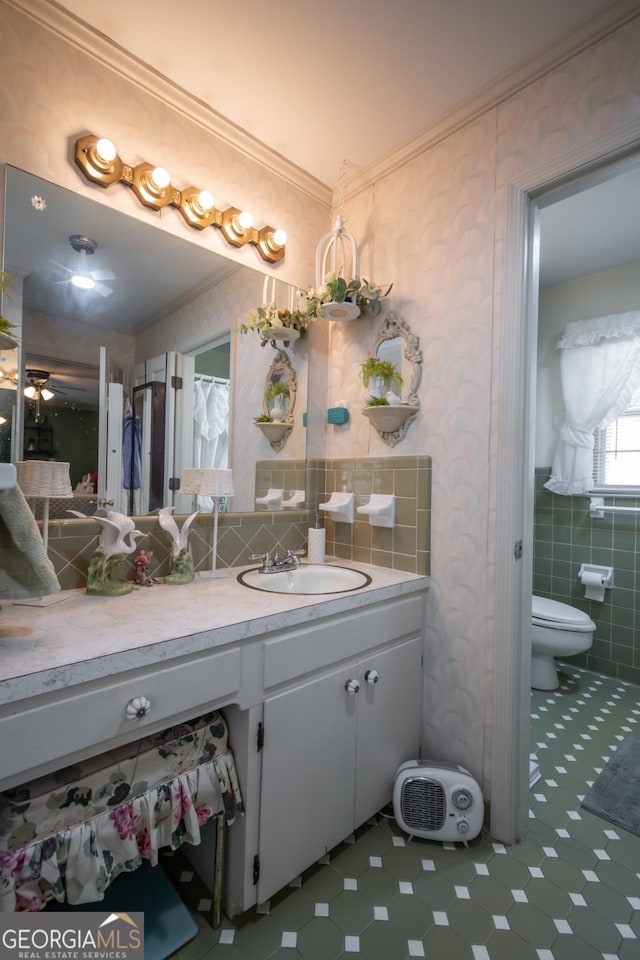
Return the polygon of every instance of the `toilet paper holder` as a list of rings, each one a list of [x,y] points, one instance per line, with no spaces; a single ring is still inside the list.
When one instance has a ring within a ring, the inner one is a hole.
[[[578,575],[581,583],[585,586],[585,598],[601,602],[604,600],[605,590],[613,588],[614,584],[614,571],[612,567],[583,563],[580,567]]]

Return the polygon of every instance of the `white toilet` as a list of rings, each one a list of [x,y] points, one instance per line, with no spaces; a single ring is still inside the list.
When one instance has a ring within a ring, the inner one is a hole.
[[[570,656],[585,652],[591,648],[594,633],[596,626],[587,614],[567,604],[533,595],[532,600],[532,625],[531,629],[532,657],[531,686],[537,689],[552,690],[560,686],[554,658]]]

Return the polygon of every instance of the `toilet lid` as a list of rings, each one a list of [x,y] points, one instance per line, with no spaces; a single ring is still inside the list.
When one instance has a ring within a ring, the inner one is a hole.
[[[581,630],[595,629],[595,625],[586,613],[567,604],[547,598],[534,596],[532,598],[532,617],[535,622],[550,626],[574,628]]]

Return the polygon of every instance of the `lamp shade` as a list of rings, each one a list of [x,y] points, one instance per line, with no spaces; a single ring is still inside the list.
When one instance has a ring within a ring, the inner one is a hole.
[[[184,468],[180,489],[182,493],[213,497],[234,496],[232,469],[210,468]]]
[[[72,498],[73,494],[70,481],[70,464],[66,462],[33,460],[15,462],[17,482],[25,497],[30,498],[36,497],[45,498]]]

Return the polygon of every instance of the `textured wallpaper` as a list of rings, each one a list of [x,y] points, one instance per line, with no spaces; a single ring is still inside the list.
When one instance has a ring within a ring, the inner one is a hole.
[[[500,508],[490,484],[496,468],[498,421],[507,415],[498,392],[501,370],[503,267],[507,183],[528,172],[570,154],[640,118],[640,20],[635,20],[376,183],[347,204],[348,226],[362,244],[362,274],[379,282],[394,281],[390,306],[419,335],[424,356],[420,414],[396,453],[428,454],[433,457],[431,587],[428,599],[424,755],[458,762],[469,768],[489,792],[493,726],[495,635],[495,520]],[[328,456],[382,455],[386,449],[358,412],[364,394],[358,382],[358,365],[367,354],[378,326],[364,323],[331,329],[329,391],[332,398],[340,394],[351,408],[352,429],[328,437]]]

